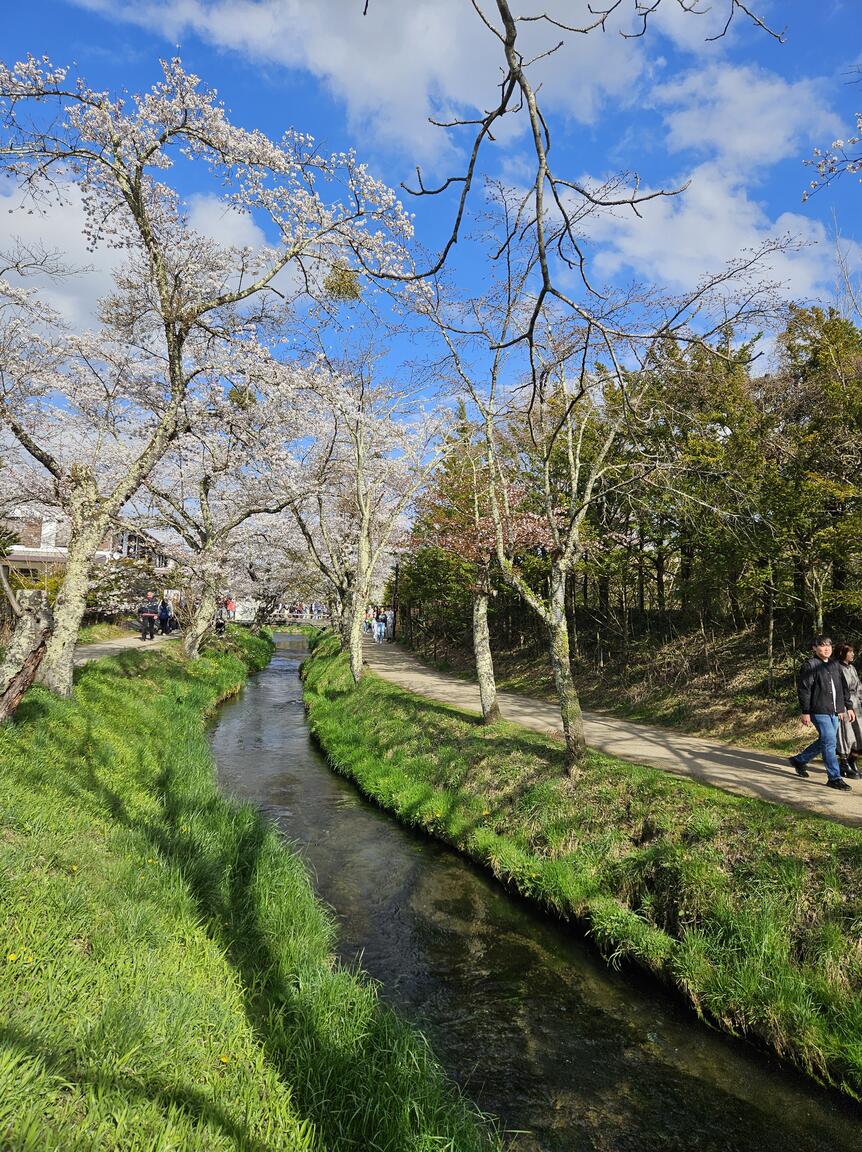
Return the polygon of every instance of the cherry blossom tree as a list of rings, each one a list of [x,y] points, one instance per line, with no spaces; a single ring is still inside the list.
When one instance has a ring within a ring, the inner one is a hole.
[[[352,676],[357,684],[362,674],[362,625],[375,577],[396,535],[406,527],[405,516],[436,460],[434,445],[441,428],[439,415],[419,412],[412,389],[373,378],[373,357],[368,354],[342,366],[322,359],[309,369],[303,401],[310,433],[299,457],[300,473],[296,494],[289,506],[313,560],[329,588],[344,646],[349,651]]]
[[[323,156],[310,138],[292,130],[279,142],[232,124],[215,94],[176,60],[162,62],[162,77],[148,92],[128,98],[99,92],[44,58],[0,66],[0,165],[19,184],[30,211],[79,189],[86,212],[86,236],[91,246],[118,248],[124,257],[112,296],[101,304],[102,331],[91,337],[61,332],[57,319],[7,277],[0,285],[3,303],[0,419],[48,483],[71,522],[66,573],[56,607],[56,624],[41,671],[42,681],[61,695],[71,692],[73,650],[82,613],[93,554],[108,529],[170,445],[182,434],[186,400],[201,376],[209,377],[227,352],[254,349],[274,327],[297,292],[314,294],[334,268],[340,277],[353,266],[396,277],[404,272],[404,248],[412,227],[392,191],[373,179],[352,153]],[[273,241],[256,249],[221,243],[195,231],[171,176],[178,161],[204,169],[227,209],[253,215],[268,229]]]
[[[148,513],[136,523],[159,533],[160,546],[179,565],[192,607],[184,632],[185,655],[195,659],[212,627],[221,590],[235,566],[236,551],[247,550],[250,536],[262,532],[261,522],[283,511],[294,496],[296,468],[290,447],[300,432],[298,412],[293,400],[289,371],[258,356],[250,366],[233,359],[229,387],[221,377],[212,381],[206,395],[184,409],[189,431],[173,444],[145,482],[149,503]]]

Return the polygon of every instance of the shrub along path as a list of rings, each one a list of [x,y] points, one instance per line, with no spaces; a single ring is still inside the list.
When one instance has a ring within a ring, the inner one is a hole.
[[[819,760],[809,766],[810,779],[798,779],[782,755],[750,750],[596,713],[583,714],[587,745],[605,754],[690,777],[734,793],[756,797],[824,815],[846,823],[862,825],[862,781],[851,783],[854,792],[839,792],[825,787],[825,769]],[[481,709],[477,685],[430,669],[397,644],[378,645],[369,640],[365,644],[365,661],[376,674],[402,688],[461,709],[479,713]],[[499,693],[499,704],[505,719],[547,735],[560,733],[560,714],[554,705],[522,695]],[[799,724],[799,749],[806,743],[806,733]]]

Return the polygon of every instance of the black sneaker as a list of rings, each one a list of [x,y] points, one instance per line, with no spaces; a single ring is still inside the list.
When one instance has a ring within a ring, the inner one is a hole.
[[[829,778],[826,783],[828,787],[838,790],[852,790],[849,784],[847,784],[845,780],[840,777]]]
[[[848,769],[846,773],[846,777],[852,779],[858,779],[862,778],[862,773],[860,773],[854,760],[850,760],[848,763]]]
[[[789,757],[789,762],[799,777],[809,778],[809,773],[804,763],[796,756]]]

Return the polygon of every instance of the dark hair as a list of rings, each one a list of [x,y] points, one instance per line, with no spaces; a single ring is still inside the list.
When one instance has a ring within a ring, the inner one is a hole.
[[[836,653],[837,659],[841,662],[845,662],[850,651],[855,653],[855,645],[844,643],[839,646]]]
[[[814,636],[811,643],[811,648],[825,644],[832,644],[832,640],[831,637],[825,634],[819,634]]]

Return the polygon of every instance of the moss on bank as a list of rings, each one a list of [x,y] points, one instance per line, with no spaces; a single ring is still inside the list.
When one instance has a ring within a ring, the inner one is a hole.
[[[811,1075],[859,1098],[862,1090],[862,832],[768,803],[731,795],[645,767],[590,753],[576,780],[567,779],[561,745],[508,723],[486,728],[464,713],[403,691],[369,674],[354,691],[346,661],[333,637],[321,639],[303,670],[310,724],[335,769],[354,779],[366,794],[405,820],[451,843],[527,895],[585,924],[606,957],[639,963],[677,989],[698,1012],[728,1031],[760,1042]]]
[[[380,1004],[369,979],[339,967],[332,957],[333,924],[315,899],[302,862],[255,811],[225,800],[216,788],[203,717],[270,659],[271,643],[237,631],[192,665],[171,649],[128,653],[88,665],[78,674],[74,700],[66,703],[34,689],[13,724],[0,731],[0,1147],[18,1152],[80,1149],[123,1152],[244,1150],[250,1152],[387,1149],[391,1152],[488,1149],[497,1146],[474,1112],[446,1079],[421,1037]]]

